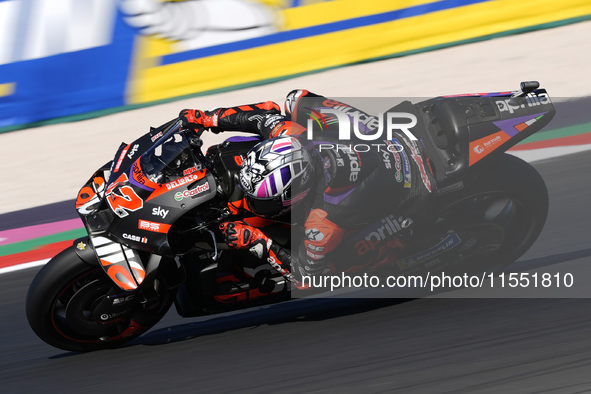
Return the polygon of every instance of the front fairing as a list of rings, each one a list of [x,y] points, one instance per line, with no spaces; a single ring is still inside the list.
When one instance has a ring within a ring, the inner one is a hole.
[[[168,127],[155,129],[128,145],[122,144],[110,166],[110,171],[103,170],[96,173],[81,191],[77,208],[86,225],[89,235],[106,237],[134,249],[160,254],[168,254],[172,253],[168,236],[176,221],[187,212],[215,196],[217,188],[215,178],[208,169],[202,156],[194,153],[190,143],[182,131],[180,122],[176,122]],[[81,194],[93,195],[88,199],[92,204],[80,199]],[[102,185],[95,187],[96,182]]]

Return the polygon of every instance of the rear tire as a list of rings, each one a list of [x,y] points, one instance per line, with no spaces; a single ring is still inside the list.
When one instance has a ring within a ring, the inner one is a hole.
[[[540,174],[528,163],[514,156],[504,154],[477,177],[477,181],[458,193],[454,193],[441,199],[439,203],[440,220],[444,220],[447,226],[460,234],[465,248],[467,243],[471,241],[470,234],[482,234],[481,238],[475,237],[474,246],[471,251],[464,251],[464,256],[473,253],[466,261],[461,263],[461,269],[475,268],[479,271],[500,269],[514,262],[526,252],[537,239],[544,226],[548,214],[549,202],[547,188]],[[488,231],[489,239],[485,238]]]
[[[29,324],[35,333],[44,341],[50,345],[68,351],[84,352],[116,347],[142,334],[159,321],[169,308],[173,300],[172,293],[163,293],[160,299],[147,310],[139,302],[139,296],[115,305],[115,300],[106,296],[125,293],[117,287],[98,265],[90,265],[79,258],[75,250],[71,247],[63,251],[47,263],[35,277],[28,291],[26,303],[26,313]]]

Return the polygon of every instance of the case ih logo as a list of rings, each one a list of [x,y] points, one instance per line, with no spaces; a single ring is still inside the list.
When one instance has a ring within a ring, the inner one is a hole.
[[[147,243],[147,237],[141,237],[136,235],[124,233],[123,232],[122,237],[125,239],[130,240],[135,242],[146,243]]]
[[[171,226],[172,225],[160,223],[143,220],[139,220],[139,224],[138,227],[141,231],[142,230],[161,233],[167,233]]]

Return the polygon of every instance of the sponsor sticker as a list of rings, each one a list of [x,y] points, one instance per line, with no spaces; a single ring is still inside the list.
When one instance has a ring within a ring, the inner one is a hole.
[[[170,210],[167,210],[163,208],[160,206],[156,207],[158,208],[153,208],[152,211],[152,215],[162,217],[164,220],[168,214]]]
[[[393,152],[395,163],[395,168],[396,172],[395,173],[395,177],[396,181],[400,183],[403,179],[402,172],[403,171],[402,162],[400,155],[398,152]]]
[[[142,185],[145,185],[147,180],[145,175],[139,166],[136,161],[132,168],[133,175],[133,179]]]
[[[154,142],[161,137],[162,137],[163,133],[164,132],[160,132],[151,137],[151,141]]]
[[[493,151],[505,142],[510,138],[503,130],[491,135],[472,142],[470,144],[471,152],[469,158],[469,164],[471,165],[475,163]]]
[[[142,230],[160,233],[167,233],[172,225],[161,223],[148,221],[139,219],[138,227],[141,231]]]
[[[410,163],[408,157],[404,152],[402,144],[396,139],[391,140],[393,141],[386,141],[389,148],[395,148],[394,152],[398,154],[402,157],[402,172],[404,180],[404,188],[411,188],[412,184],[411,181],[412,179],[410,167]],[[396,161],[397,156],[395,156]],[[400,157],[397,158],[400,160]]]
[[[534,107],[551,103],[549,96],[545,93],[541,93],[537,96],[533,91],[523,98],[513,99],[496,100],[496,104],[500,112],[508,112],[511,114],[521,111],[522,109]],[[513,105],[511,102],[513,101]]]
[[[269,127],[273,128],[280,122],[284,120],[284,116],[282,115],[272,115],[268,117],[267,118],[264,123],[264,127],[270,128]]]
[[[185,198],[188,198],[196,196],[210,189],[209,184],[207,181],[205,184],[199,185],[194,188],[190,190],[186,190],[181,192],[177,192],[174,197],[176,201],[180,201]]]
[[[120,155],[120,156],[114,169],[113,172],[117,172],[119,169],[126,154],[129,148],[129,144],[126,148],[124,148]]]
[[[432,192],[431,184],[424,165],[423,160],[419,152],[418,146],[416,145],[415,141],[409,141],[403,138],[409,147],[411,152],[411,156],[417,165],[419,170],[422,182],[429,192]]]
[[[460,237],[455,233],[449,235],[437,244],[428,249],[424,251],[408,257],[403,259],[398,262],[398,266],[403,270],[411,267],[415,265],[423,262],[440,254],[445,251],[452,249],[459,245],[461,241]]]
[[[370,251],[375,250],[377,245],[382,241],[391,238],[393,239],[398,232],[411,226],[413,222],[410,218],[399,217],[397,218],[392,214],[381,220],[380,225],[371,232],[363,239],[355,243],[355,248],[358,255],[363,255]]]
[[[127,155],[128,158],[131,160],[137,151],[139,147],[139,144],[134,144],[134,145]]]
[[[123,233],[122,236],[125,239],[140,243],[147,243],[147,237],[143,237],[136,235],[125,233]]]
[[[188,183],[189,183],[197,180],[201,178],[199,176],[195,174],[191,174],[191,175],[186,176],[177,180],[165,184],[165,186],[169,191],[187,184]]]
[[[201,165],[197,165],[197,164],[194,166],[184,170],[183,172],[183,176],[186,176],[191,174],[197,171],[201,170]]]
[[[308,240],[315,241],[320,241],[324,239],[325,235],[319,230],[315,228],[311,228],[313,229],[308,229],[305,231],[305,235],[306,235]]]

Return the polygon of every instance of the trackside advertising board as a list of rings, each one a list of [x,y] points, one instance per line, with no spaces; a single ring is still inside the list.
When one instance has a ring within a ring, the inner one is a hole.
[[[444,0],[438,1],[414,0],[361,2],[357,0],[184,0],[0,0],[0,131],[6,131],[46,120],[168,100],[188,95],[201,94],[247,86],[368,60],[402,55],[470,41],[499,34],[507,34],[587,19],[591,16],[591,3],[587,0],[526,0],[517,2],[512,0]]]

